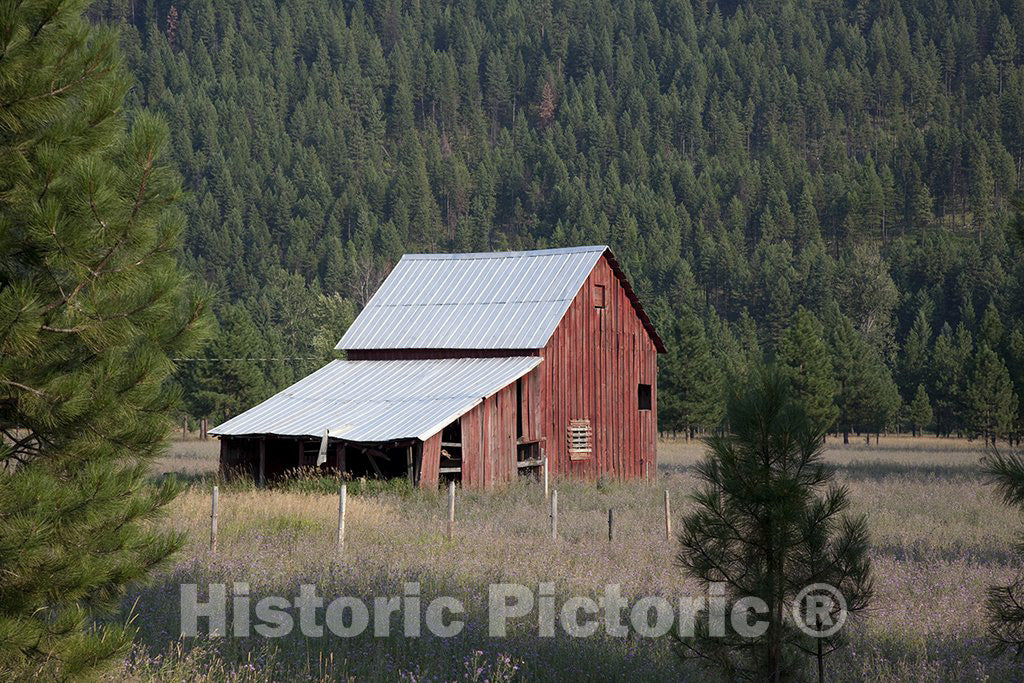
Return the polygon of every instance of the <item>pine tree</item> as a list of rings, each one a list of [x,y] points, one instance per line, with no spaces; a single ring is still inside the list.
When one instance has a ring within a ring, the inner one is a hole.
[[[893,380],[891,373],[879,354],[875,353],[871,359],[869,369],[869,385],[868,394],[874,398],[865,405],[865,415],[861,425],[867,441],[872,433],[876,435],[876,443],[880,433],[896,426],[902,402],[897,385]]]
[[[809,418],[830,428],[839,414],[834,402],[837,386],[832,374],[832,364],[828,349],[822,337],[821,326],[811,313],[800,305],[791,325],[783,334],[776,359],[779,369],[792,384],[794,396],[803,402]]]
[[[998,311],[994,303],[990,301],[983,314],[979,326],[979,331],[980,341],[986,343],[991,349],[1000,349],[1003,339],[1004,328]]]
[[[1024,574],[1018,573],[1010,584],[990,586],[986,606],[989,622],[989,635],[992,642],[992,653],[998,656],[1010,650],[1018,657],[1024,656],[1024,583]],[[992,446],[982,459],[982,471],[995,483],[997,491],[1007,505],[1024,511],[1024,459],[1020,452],[1002,452]]]
[[[979,346],[974,359],[972,376],[967,392],[968,417],[967,421],[968,433],[972,436],[980,436],[994,444],[997,438],[1005,437],[1011,432],[1017,411],[1017,397],[1014,393],[1008,370],[1002,360],[988,345],[983,343]]]
[[[961,325],[954,334],[947,324],[936,339],[932,356],[933,360],[930,396],[934,399],[934,407],[936,431],[945,435],[961,431],[964,426],[964,417],[967,413],[967,403],[966,398],[970,361],[973,351],[973,343],[970,333]]]
[[[909,401],[913,398],[910,393],[915,386],[925,381],[929,372],[930,358],[931,330],[923,307],[918,313],[906,338],[898,363],[900,384],[904,392],[904,399]]]
[[[1012,381],[1017,391],[1019,399],[1024,391],[1024,333],[1019,329],[1015,329],[1008,335],[1007,344],[1007,354],[1006,358]],[[1019,446],[1021,435],[1024,430],[1024,401],[1018,400],[1018,413],[1016,417],[1013,434],[1016,438],[1016,445]]]
[[[827,583],[839,589],[847,602],[848,613],[855,614],[865,608],[872,592],[866,518],[847,516],[848,494],[845,487],[832,483],[833,474],[822,462],[827,424],[814,421],[788,391],[789,383],[779,372],[761,368],[753,374],[747,394],[732,393],[726,411],[729,433],[707,439],[708,453],[695,471],[701,483],[693,497],[694,507],[683,519],[678,559],[685,572],[707,588],[713,583],[724,584],[726,604],[744,598],[764,601],[757,618],[767,622],[767,630],[759,636],[738,633],[727,619],[722,633],[715,633],[707,612],[700,615],[694,637],[681,639],[681,655],[699,658],[718,667],[727,679],[784,681],[801,677],[807,656],[816,657],[820,681],[824,674],[824,656],[842,644],[838,638],[814,639],[801,632],[785,614],[797,591],[813,583]]]
[[[995,60],[999,67],[999,92],[1002,93],[1005,76],[1008,69],[1012,67],[1017,51],[1017,36],[1009,20],[1005,15],[1001,15],[996,29],[993,50]]]
[[[178,177],[159,161],[167,138],[167,127],[151,115],[139,113],[128,131],[120,112],[133,81],[120,66],[115,31],[93,28],[81,16],[84,2],[7,3],[0,26],[0,382],[0,630],[0,679],[66,680],[83,677],[128,647],[130,627],[93,620],[118,604],[122,591],[165,560],[180,543],[180,537],[149,525],[177,492],[172,480],[156,489],[147,482],[147,466],[164,446],[177,397],[166,380],[173,368],[171,357],[188,354],[203,326],[205,306],[177,271],[176,256],[183,220],[170,206],[180,194]]]
[[[913,400],[909,406],[909,412],[908,416],[913,435],[917,436],[932,423],[933,413],[926,390],[923,384],[918,384],[916,392]]]
[[[268,369],[283,365],[278,361],[264,360],[287,355],[284,351],[279,354],[262,335],[246,309],[239,304],[230,304],[221,311],[219,327],[194,361],[187,362],[179,376],[188,397],[186,408],[189,414],[207,417],[215,423],[221,422],[264,400],[274,393],[275,384],[286,384],[294,378],[290,376],[278,382],[272,382]]]
[[[837,430],[843,434],[844,443],[849,443],[849,433],[860,428],[874,398],[871,394],[872,387],[871,366],[874,361],[870,346],[857,331],[849,319],[834,309],[831,315],[831,349],[834,376],[837,384],[836,404],[839,410],[837,421]]]
[[[714,362],[701,320],[692,314],[686,314],[679,320],[675,345],[670,353],[661,390],[661,400],[667,403],[668,414],[664,423],[671,430],[684,430],[691,439],[699,428],[711,429],[718,426],[722,413],[722,382],[721,371]]]

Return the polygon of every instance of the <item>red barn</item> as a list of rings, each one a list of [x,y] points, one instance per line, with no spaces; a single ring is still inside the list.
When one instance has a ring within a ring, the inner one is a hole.
[[[651,476],[655,473],[657,428],[656,356],[665,347],[608,247],[590,246],[521,252],[404,256],[338,343],[348,359],[334,361],[257,406],[210,431],[221,438],[221,467],[246,469],[261,480],[292,467],[322,464],[356,475],[408,477],[429,489],[443,478],[454,478],[467,487],[490,488],[534,471],[547,457],[551,474],[593,479],[602,476],[624,479]]]

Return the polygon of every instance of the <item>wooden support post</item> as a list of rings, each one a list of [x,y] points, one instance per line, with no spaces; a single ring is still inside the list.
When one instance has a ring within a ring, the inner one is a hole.
[[[551,524],[551,536],[552,540],[557,540],[558,532],[558,499],[557,490],[553,490],[551,494],[551,510],[550,514]]]
[[[666,539],[671,541],[672,533],[671,511],[670,504],[670,495],[667,488],[664,493],[664,503],[665,529]]]
[[[183,417],[182,426],[182,440],[185,440],[187,436],[187,416]]]
[[[411,445],[406,448],[407,472],[410,483],[415,484],[415,474],[413,458],[413,449]]]
[[[261,437],[259,443],[259,459],[258,482],[259,486],[261,487],[265,486],[266,441],[265,437]]]
[[[208,419],[205,417],[201,419],[200,428],[201,433],[200,438],[204,441],[208,439]]]
[[[543,462],[543,471],[544,493],[545,500],[549,499],[549,463],[548,458],[549,457],[545,456]]]
[[[455,499],[456,489],[454,480],[449,482],[448,497],[448,508],[447,531],[447,536],[449,540],[453,540],[455,517]]]
[[[226,439],[222,438],[219,441],[219,465],[218,469],[219,475],[222,479],[226,478],[228,474],[227,453],[227,443]]]
[[[378,478],[383,479],[385,478],[373,454],[368,449],[364,451]]]
[[[218,514],[219,488],[215,485],[212,492],[211,525],[210,547],[211,553],[216,553],[217,549],[218,529]]]
[[[614,542],[614,524],[613,509],[609,507],[608,514],[608,539],[609,543]]]
[[[343,552],[345,540],[345,521],[347,501],[347,484],[341,483],[339,493],[339,509],[337,533],[336,546],[338,556]]]

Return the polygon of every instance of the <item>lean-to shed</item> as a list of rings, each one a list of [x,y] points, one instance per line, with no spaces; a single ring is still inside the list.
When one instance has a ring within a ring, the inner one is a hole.
[[[656,355],[665,348],[610,250],[604,245],[519,252],[405,255],[337,344],[348,360],[336,360],[260,404],[210,431],[221,439],[221,468],[244,468],[260,479],[290,468],[320,462],[356,475],[409,477],[423,487],[436,487],[441,478],[456,478],[466,487],[489,488],[534,470],[546,456],[551,473],[591,479],[601,476],[626,479],[653,475],[656,466],[657,410]]]

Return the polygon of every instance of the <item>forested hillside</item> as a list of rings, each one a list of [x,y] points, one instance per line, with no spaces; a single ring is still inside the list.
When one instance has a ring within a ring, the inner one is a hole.
[[[624,265],[672,350],[662,361],[659,415],[666,430],[711,426],[719,419],[721,390],[762,352],[783,362],[812,403],[843,430],[870,432],[897,426],[1001,436],[1015,430],[1024,393],[1024,259],[1006,226],[1024,155],[1024,0],[929,0],[742,2],[691,0],[511,0],[318,2],[314,0],[102,0],[93,7],[95,19],[122,23],[126,55],[140,82],[131,99],[166,116],[188,194],[185,263],[216,289],[219,331],[204,352],[209,361],[182,363],[188,413],[217,419],[249,405],[318,364],[399,256],[405,251],[488,250],[607,242]]]

